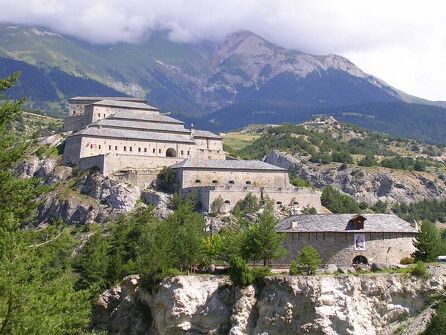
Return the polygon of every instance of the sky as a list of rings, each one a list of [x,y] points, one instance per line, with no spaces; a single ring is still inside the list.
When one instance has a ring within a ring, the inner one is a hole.
[[[333,53],[347,57],[364,71],[382,79],[391,85],[407,93],[433,100],[446,100],[446,2],[441,0],[249,0],[157,0],[0,0],[0,23],[38,25],[94,43],[109,44],[120,42],[138,43],[154,29],[167,29],[172,40],[186,43],[204,40],[221,41],[227,34],[240,29],[250,30],[281,46],[315,54]]]

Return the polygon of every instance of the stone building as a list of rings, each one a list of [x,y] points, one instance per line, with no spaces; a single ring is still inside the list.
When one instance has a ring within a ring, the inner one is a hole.
[[[288,251],[287,257],[278,262],[289,265],[296,257],[305,245],[310,245],[318,249],[324,264],[333,264],[350,266],[355,263],[362,264],[373,263],[396,264],[404,257],[408,257],[414,252],[413,239],[418,234],[418,227],[403,220],[394,215],[384,214],[366,214],[362,215],[344,214],[318,214],[314,215],[300,215],[289,217],[279,222],[276,228],[277,233],[285,234],[285,246]]]
[[[308,207],[313,207],[319,212],[321,208],[319,192],[306,188],[297,188],[290,184],[287,170],[261,161],[229,160],[210,160],[188,159],[172,166],[176,173],[181,193],[185,194],[194,191],[199,193],[204,212],[210,212],[212,203],[220,196],[224,202],[223,212],[228,212],[235,206],[238,201],[244,199],[249,192],[259,199],[270,199],[278,206],[293,206],[296,210]]]
[[[65,117],[64,122],[64,131],[76,131],[80,129],[84,126],[88,124],[83,116],[84,112],[85,106],[95,103],[102,100],[113,101],[133,102],[140,103],[144,103],[147,101],[145,99],[130,97],[73,97],[68,100],[68,116]]]
[[[68,136],[65,143],[64,156],[64,164],[79,165],[82,170],[95,166],[105,175],[119,171],[137,169],[135,170],[154,169],[169,166],[191,157],[206,159],[225,159],[221,137],[211,132],[185,128],[184,123],[167,115],[161,114],[158,109],[144,103],[132,101],[120,101],[107,99],[97,101],[83,106],[82,114],[78,115],[81,129]]]

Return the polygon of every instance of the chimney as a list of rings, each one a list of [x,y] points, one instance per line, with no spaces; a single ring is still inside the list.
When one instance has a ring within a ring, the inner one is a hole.
[[[191,139],[193,139],[195,134],[195,130],[194,125],[195,124],[191,123],[191,130],[190,128]]]

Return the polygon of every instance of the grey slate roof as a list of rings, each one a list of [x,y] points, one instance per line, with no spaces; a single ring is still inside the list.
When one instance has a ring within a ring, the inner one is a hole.
[[[132,111],[132,113],[127,113],[123,111],[119,111],[108,118],[113,119],[124,119],[144,121],[158,122],[163,123],[183,124],[185,123],[181,121],[166,115],[160,114],[154,114],[141,111]]]
[[[123,128],[132,128],[136,130],[149,130],[169,132],[169,131],[174,132],[179,132],[185,134],[190,135],[190,130],[184,128],[182,124],[162,123],[156,123],[148,121],[148,122],[137,121],[118,119],[109,118],[105,118],[92,123],[91,125],[98,125],[106,127]]]
[[[199,137],[206,138],[221,139],[221,136],[218,135],[209,131],[203,130],[195,130],[194,138],[195,137],[201,138]]]
[[[69,136],[76,136],[85,135],[95,137],[122,138],[159,141],[182,143],[195,143],[188,137],[183,137],[177,134],[176,135],[156,132],[141,131],[133,130],[122,129],[101,127],[91,126]]]
[[[209,160],[191,159],[187,159],[183,161],[172,166],[172,168],[199,169],[212,169],[216,170],[221,169],[228,170],[252,170],[275,171],[287,171],[280,167],[266,163],[261,161],[251,160]]]
[[[362,214],[366,219],[364,223],[364,229],[354,231],[348,221],[357,215],[354,214],[316,214],[312,215],[297,215],[282,219],[276,227],[276,232],[396,232],[415,233],[418,231],[408,222],[401,219],[395,215],[385,214]],[[296,228],[292,228],[292,222],[296,220]]]
[[[94,102],[89,105],[106,106],[124,108],[134,109],[145,110],[158,110],[157,108],[149,105],[145,103],[131,101],[127,101],[111,100],[106,99]]]
[[[147,100],[142,98],[128,97],[105,97],[85,96],[77,96],[72,98],[70,98],[68,102],[86,101],[97,102],[95,101],[106,100],[125,101],[129,101],[145,103],[147,102]]]

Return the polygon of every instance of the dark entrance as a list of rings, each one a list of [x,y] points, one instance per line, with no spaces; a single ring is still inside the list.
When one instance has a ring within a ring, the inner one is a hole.
[[[366,257],[361,255],[357,255],[359,256],[354,257],[353,262],[353,264],[368,264],[368,261]]]
[[[177,157],[177,154],[175,149],[174,148],[171,148],[167,149],[166,153],[166,157]]]

